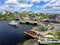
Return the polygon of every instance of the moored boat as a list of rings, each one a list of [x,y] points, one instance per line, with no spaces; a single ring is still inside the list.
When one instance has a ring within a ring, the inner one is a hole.
[[[42,38],[44,39],[38,39],[38,42],[42,44],[46,44],[57,43],[57,44],[60,43],[60,40],[48,39]]]
[[[16,26],[18,26],[18,22],[17,22],[13,20],[13,21],[10,22],[9,25]]]

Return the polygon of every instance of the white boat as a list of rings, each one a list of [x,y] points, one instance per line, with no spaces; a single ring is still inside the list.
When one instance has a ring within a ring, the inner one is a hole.
[[[13,21],[10,22],[9,25],[16,26],[18,26],[18,22],[17,22],[13,20]]]
[[[51,40],[47,39],[49,40],[45,39],[39,39],[38,42],[42,44],[47,44],[56,43],[60,43],[60,40],[56,40],[50,39]]]

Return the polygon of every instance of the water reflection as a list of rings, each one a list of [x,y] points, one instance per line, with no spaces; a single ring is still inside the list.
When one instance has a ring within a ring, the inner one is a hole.
[[[7,24],[11,21],[0,21],[0,45],[17,45],[17,43],[22,42],[24,42],[24,35],[23,31],[28,29],[28,30],[32,29],[33,26],[29,25],[18,24],[20,25],[18,27],[14,27]]]

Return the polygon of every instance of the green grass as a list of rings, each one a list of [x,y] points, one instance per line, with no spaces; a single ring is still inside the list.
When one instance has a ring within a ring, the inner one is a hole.
[[[56,35],[57,35],[57,39],[60,40],[60,32],[56,32],[55,36]]]
[[[36,15],[44,18],[46,18],[46,15],[42,14],[38,14],[40,15]]]
[[[20,16],[16,14],[17,15],[12,14],[6,15],[1,15],[0,13],[0,18],[8,19],[11,18],[12,19],[16,17],[16,16]]]
[[[60,40],[60,32],[49,32],[51,33],[47,33],[54,36],[54,39]]]

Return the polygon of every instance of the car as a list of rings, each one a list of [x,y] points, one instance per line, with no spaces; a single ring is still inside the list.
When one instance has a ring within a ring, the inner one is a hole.
[[[42,19],[42,20],[39,21],[41,22],[50,22],[46,19]]]

